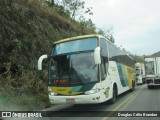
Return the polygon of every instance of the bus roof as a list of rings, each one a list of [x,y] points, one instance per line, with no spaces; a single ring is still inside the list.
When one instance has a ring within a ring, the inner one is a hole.
[[[97,34],[91,34],[89,35],[85,35],[72,37],[64,39],[54,42],[54,44],[56,44],[66,42],[75,40],[80,39],[89,38],[94,37],[101,38],[105,38],[104,36]],[[134,60],[132,57],[125,52],[121,50],[123,52],[129,57],[133,60]],[[107,40],[117,48],[117,46],[116,46],[106,38],[106,41]]]
[[[89,35],[85,35],[73,37],[64,39],[54,42],[54,44],[65,42],[79,39],[88,38],[93,37],[97,37],[97,38],[101,37],[101,35],[95,34],[91,34]]]

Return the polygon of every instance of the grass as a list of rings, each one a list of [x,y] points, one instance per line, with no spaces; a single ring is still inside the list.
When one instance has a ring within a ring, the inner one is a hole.
[[[44,71],[40,72],[37,71],[37,60],[41,55],[45,54],[49,54],[53,43],[54,42],[61,39],[85,34],[89,34],[89,30],[82,29],[76,21],[71,23],[71,19],[65,17],[58,14],[54,8],[50,8],[44,5],[38,0],[1,0],[0,3],[0,32],[1,30],[0,39],[0,72],[0,105],[2,110],[18,110],[16,109],[25,110],[32,110],[43,109],[51,105],[50,104],[48,99],[47,86],[47,65],[43,66],[46,68]]]
[[[11,73],[5,73],[9,75],[0,75],[1,84],[0,87],[0,102],[1,110],[38,110],[43,109],[49,106],[50,106],[49,99],[48,101],[47,87],[47,83],[38,78],[38,73],[31,71],[23,71],[23,73],[19,76],[11,76]],[[43,75],[46,77],[45,73],[40,73]],[[6,76],[8,77],[5,77]]]

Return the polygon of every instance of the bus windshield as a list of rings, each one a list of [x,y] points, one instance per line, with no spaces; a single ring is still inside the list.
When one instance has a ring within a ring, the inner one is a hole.
[[[55,44],[52,51],[51,56],[53,56],[63,54],[76,52],[85,51],[94,50],[96,48],[97,44],[97,38],[83,38],[85,39],[81,39],[72,41],[70,41],[62,43]]]
[[[89,53],[84,53],[72,54],[62,55],[56,56],[52,58],[51,59],[49,69],[49,84],[57,86],[69,85],[78,84],[83,84],[92,82],[96,82],[99,80],[98,77],[98,64],[97,66],[94,62],[94,57],[93,52],[87,52]]]

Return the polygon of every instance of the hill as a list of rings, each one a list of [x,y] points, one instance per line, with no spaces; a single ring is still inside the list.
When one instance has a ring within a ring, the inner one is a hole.
[[[151,55],[153,57],[160,57],[160,51],[158,52],[157,52]]]
[[[0,102],[1,110],[9,110],[22,109],[27,110],[42,109],[49,106],[48,98],[47,93],[47,71],[37,72],[37,60],[41,55],[49,52],[52,45],[55,41],[65,38],[80,35],[95,33],[95,31],[86,27],[86,28],[82,26],[75,21],[71,22],[71,18],[67,18],[59,15],[55,8],[50,8],[44,5],[38,0],[0,0],[0,33],[1,31],[0,38],[0,76]],[[10,108],[14,103],[16,106]]]

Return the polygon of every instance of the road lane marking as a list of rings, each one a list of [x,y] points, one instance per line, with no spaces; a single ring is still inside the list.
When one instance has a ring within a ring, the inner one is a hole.
[[[51,107],[41,110],[42,111],[56,111],[67,108],[71,107],[75,104],[63,104],[61,105],[52,105]]]
[[[118,110],[123,106],[126,104],[128,103],[126,102],[128,102],[134,98],[139,94],[140,94],[142,90],[141,90],[139,91],[138,91],[135,93],[131,95],[124,101],[116,107],[110,112],[105,116],[107,117],[103,117],[102,120],[107,120],[110,116],[114,114],[114,112]]]
[[[126,103],[123,107],[124,108],[125,107],[136,98],[139,94],[143,92],[144,89],[140,89],[140,90],[136,92],[138,93],[134,96],[133,96],[131,100]]]

